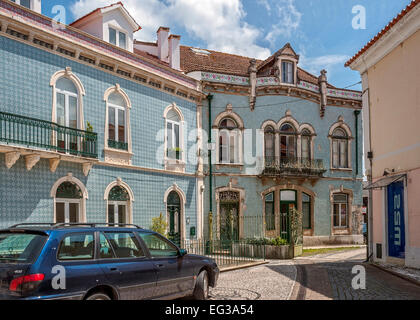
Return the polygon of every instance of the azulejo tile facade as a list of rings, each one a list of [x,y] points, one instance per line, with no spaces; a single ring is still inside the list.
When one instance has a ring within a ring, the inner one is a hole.
[[[317,78],[298,67],[299,57],[289,44],[264,61],[212,51],[180,46],[180,36],[169,35],[169,28],[159,27],[157,43],[134,41],[134,33],[139,27],[129,16],[122,2],[96,10],[68,26],[59,25],[42,15],[39,8],[26,8],[5,0],[0,0],[0,57],[2,64],[0,87],[0,221],[2,227],[21,222],[90,222],[133,223],[147,228],[161,212],[168,222],[168,233],[177,240],[201,238],[227,240],[265,236],[289,238],[289,218],[292,208],[303,212],[306,243],[339,242],[360,242],[362,162],[361,93],[336,88],[329,84],[324,71]],[[115,19],[109,20],[110,11]]]

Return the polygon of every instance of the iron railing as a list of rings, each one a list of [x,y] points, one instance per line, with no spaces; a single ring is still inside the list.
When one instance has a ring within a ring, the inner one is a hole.
[[[322,176],[326,171],[325,166],[324,168],[323,160],[319,159],[314,159],[291,157],[265,157],[265,164],[264,169],[262,175],[265,176],[288,175],[307,176]]]
[[[15,144],[29,147],[33,147],[89,158],[98,158],[97,145],[97,134],[95,133],[62,126],[52,122],[37,119],[8,113],[0,112],[0,142],[5,142],[9,144]]]
[[[121,150],[128,151],[128,143],[115,141],[113,140],[108,140],[108,147]]]
[[[265,259],[265,246],[252,244],[246,240],[230,241],[212,240],[214,241],[200,240],[188,240],[183,242],[179,245],[182,249],[186,249],[189,254],[195,254],[209,257],[215,261],[219,267],[223,267],[236,266],[253,262],[264,261]]]

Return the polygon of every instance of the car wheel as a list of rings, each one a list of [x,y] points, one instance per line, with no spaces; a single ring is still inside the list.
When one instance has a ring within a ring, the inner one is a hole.
[[[209,295],[209,281],[208,272],[204,269],[199,275],[197,279],[196,284],[193,295],[194,299],[199,300],[207,300]]]
[[[107,295],[103,293],[97,293],[93,294],[87,297],[86,300],[111,300],[111,298]]]

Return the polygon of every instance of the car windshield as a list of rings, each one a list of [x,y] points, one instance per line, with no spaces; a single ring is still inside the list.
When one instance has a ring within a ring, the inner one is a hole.
[[[0,235],[0,264],[7,263],[33,263],[38,256],[44,245],[48,236],[39,234],[31,233],[20,233],[2,232]]]

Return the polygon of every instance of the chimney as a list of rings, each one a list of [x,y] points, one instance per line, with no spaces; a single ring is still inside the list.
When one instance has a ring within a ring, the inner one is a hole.
[[[170,35],[169,38],[169,59],[170,67],[177,70],[180,70],[180,42],[181,36],[177,35]]]
[[[318,79],[318,81],[320,89],[321,98],[320,109],[320,113],[321,117],[324,117],[325,111],[325,109],[327,105],[327,75],[326,77],[327,71],[322,69],[321,74]]]
[[[158,55],[159,59],[165,62],[169,63],[169,43],[168,38],[170,30],[169,28],[165,27],[160,27],[157,32],[157,33]]]

